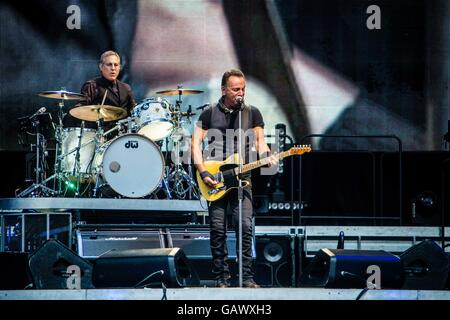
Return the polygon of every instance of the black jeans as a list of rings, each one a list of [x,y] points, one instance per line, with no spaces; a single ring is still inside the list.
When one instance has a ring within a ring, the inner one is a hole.
[[[237,258],[239,254],[238,248],[239,244],[239,206],[237,189],[233,189],[229,193],[219,200],[209,203],[210,231],[210,243],[213,262],[213,268],[212,272],[217,280],[226,280],[231,277],[229,267],[226,261],[228,254],[227,246],[226,242],[227,238],[227,209],[229,209],[232,215],[236,234],[236,248]],[[243,282],[248,281],[253,279],[252,261],[252,218],[253,214],[252,195],[251,189],[244,189],[244,195],[242,205],[242,258]]]

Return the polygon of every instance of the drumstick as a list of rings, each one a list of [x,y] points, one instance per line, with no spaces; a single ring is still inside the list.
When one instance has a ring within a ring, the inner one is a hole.
[[[105,90],[105,92],[101,105],[101,107],[104,103],[106,98],[107,92],[107,90]],[[101,112],[100,108],[98,109],[97,110],[97,116],[99,120],[100,118],[99,116]]]
[[[105,92],[101,105],[103,105],[105,101],[107,93],[107,90],[105,90]]]

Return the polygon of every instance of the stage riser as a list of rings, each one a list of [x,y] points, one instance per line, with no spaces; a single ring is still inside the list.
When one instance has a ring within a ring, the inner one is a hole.
[[[254,170],[253,181],[253,193],[255,197],[256,225],[315,225],[408,226],[441,226],[442,205],[448,210],[450,195],[449,177],[450,171],[448,165],[443,167],[443,161],[449,158],[449,152],[402,152],[402,177],[400,186],[400,165],[398,153],[361,151],[362,152],[329,152],[317,150],[299,157],[292,157],[284,161],[284,173],[274,176],[261,176],[259,170]],[[68,198],[63,201],[39,198],[28,199],[0,198],[0,206],[2,210],[42,209],[123,210],[203,212],[207,211],[206,204],[188,201],[168,203],[147,203],[138,198],[135,204],[133,199],[83,199]],[[21,185],[25,178],[25,152],[1,152],[2,167],[6,168],[4,181],[9,181],[0,186],[0,197],[14,197],[14,190]],[[429,207],[425,207],[416,199],[424,193],[434,199],[434,203]],[[444,191],[441,178],[445,169],[447,184]],[[446,225],[450,223],[447,214]],[[299,201],[303,203],[300,211]]]

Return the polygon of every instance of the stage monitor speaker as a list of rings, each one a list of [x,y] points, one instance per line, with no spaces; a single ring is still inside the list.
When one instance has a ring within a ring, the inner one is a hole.
[[[54,239],[50,239],[45,242],[30,258],[29,262],[36,289],[74,289],[76,288],[83,289],[93,288],[92,283],[92,265],[87,261],[79,256],[59,241]],[[74,277],[78,277],[76,280]]]
[[[209,229],[194,228],[183,230],[172,228],[166,235],[168,239],[168,246],[181,248],[202,281],[214,280],[214,275],[212,272],[213,265],[210,241],[210,233]],[[229,266],[230,270],[234,274],[238,272],[236,246],[236,237],[234,231],[227,231],[227,243],[228,257],[227,262]]]
[[[450,268],[450,259],[441,247],[433,241],[429,240],[426,240],[410,248],[400,255],[403,265],[405,273],[405,281],[402,289],[423,290],[441,290],[445,288]]]
[[[288,287],[295,286],[294,249],[295,242],[293,237],[286,235],[256,235],[256,254],[255,277],[255,281],[260,285],[266,287]]]
[[[103,255],[96,260],[94,264],[93,275],[93,283],[96,288],[131,288],[154,287],[161,287],[162,282],[167,287],[173,287],[196,286],[199,284],[198,276],[192,268],[182,249],[178,248],[161,248],[155,249],[113,250]]]
[[[390,288],[401,288],[403,281],[403,271],[401,261],[398,256],[382,251],[355,250],[335,249],[321,249],[306,268],[299,281],[299,287],[306,287],[345,288],[363,288],[367,287],[367,280],[373,273],[371,265],[379,267],[380,285],[381,289]]]
[[[10,252],[0,252],[0,290],[20,290],[28,288],[32,288],[33,282],[30,268],[29,267],[29,261],[28,253]]]

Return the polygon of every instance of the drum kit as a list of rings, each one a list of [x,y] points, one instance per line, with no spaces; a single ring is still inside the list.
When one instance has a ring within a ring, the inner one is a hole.
[[[191,106],[186,112],[181,111],[182,95],[200,94],[204,91],[185,89],[178,85],[177,89],[160,91],[156,94],[167,95],[178,95],[176,103],[172,104],[167,100],[158,96],[146,98],[134,107],[129,118],[125,109],[108,105],[88,105],[76,106],[69,111],[70,115],[82,121],[80,127],[63,127],[64,103],[68,100],[80,101],[86,99],[84,95],[67,91],[63,88],[59,91],[47,91],[37,94],[42,97],[59,100],[58,123],[51,121],[51,116],[43,107],[32,116],[21,118],[28,131],[34,131],[36,135],[36,179],[32,185],[20,193],[17,197],[67,196],[82,197],[145,198],[161,198],[161,193],[167,199],[199,199],[200,193],[193,178],[191,164],[182,164],[179,157],[181,141],[178,134],[183,130],[184,116],[190,121],[192,115]],[[44,119],[49,117],[53,131],[49,135],[55,140],[55,161],[53,174],[47,178],[43,174],[45,170],[43,159],[48,155],[46,148],[46,137],[40,130]],[[167,147],[172,141],[174,156],[169,166],[161,150],[165,140]],[[97,129],[85,128],[85,122],[97,122]],[[110,122],[115,125],[105,132],[104,122]],[[48,186],[53,181],[53,188]]]

